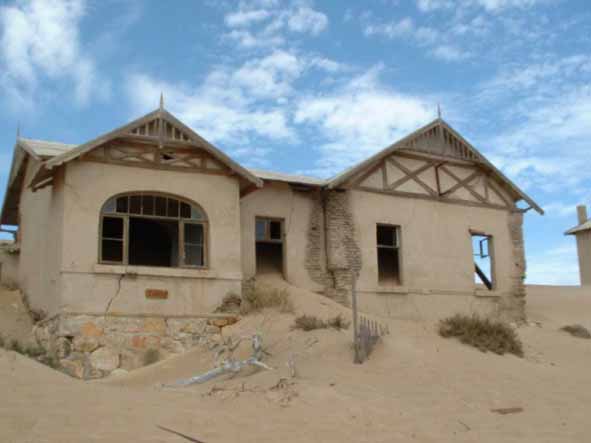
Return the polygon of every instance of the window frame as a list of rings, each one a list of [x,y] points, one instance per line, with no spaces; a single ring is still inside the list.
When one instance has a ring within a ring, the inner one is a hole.
[[[178,225],[178,266],[161,266],[139,265],[135,264],[130,266],[137,266],[178,269],[178,268],[199,269],[205,270],[209,268],[209,220],[207,214],[199,204],[185,198],[170,194],[154,191],[140,191],[136,192],[128,192],[115,195],[108,198],[101,207],[99,215],[98,258],[98,264],[129,266],[129,241],[130,235],[129,222],[131,217],[136,218],[177,221]],[[122,261],[103,260],[103,241],[111,239],[103,237],[103,222],[105,217],[109,218],[119,218],[123,220],[123,257]],[[186,264],[184,229],[185,224],[201,225],[203,230],[202,257],[203,265],[196,265]],[[156,197],[166,197],[166,213],[169,209],[169,199],[177,201],[177,217],[143,214],[143,196],[149,196],[153,198],[153,212],[156,213]],[[195,208],[200,211],[203,219],[192,219],[181,216],[181,207],[183,203]],[[140,196],[140,213],[131,213],[131,196]],[[127,213],[117,212],[117,199],[127,196]],[[104,207],[114,200],[115,212],[106,212]]]
[[[273,243],[277,244],[280,243],[284,243],[284,235],[285,231],[284,224],[284,219],[275,217],[255,216],[255,242],[266,243]],[[259,222],[265,222],[265,231],[263,239],[258,239],[256,233],[256,224]],[[280,230],[280,236],[277,240],[271,237],[271,223],[278,223]]]
[[[390,286],[384,285],[380,282],[379,271],[379,258],[378,249],[386,249],[391,250],[396,253],[398,264],[398,286],[403,286],[404,282],[403,271],[402,248],[402,243],[401,226],[399,225],[388,223],[376,223],[375,234],[376,232],[376,253],[377,275],[377,282],[379,287],[388,287]],[[392,228],[394,233],[394,246],[378,244],[377,234],[380,227]]]
[[[493,291],[497,290],[496,265],[496,260],[494,235],[481,230],[469,229],[470,248],[472,255],[473,264],[476,265],[475,257],[479,256],[482,260],[488,258],[490,263],[490,282],[491,286],[489,289],[483,281],[479,282],[473,282],[476,288],[484,287],[488,291]],[[474,248],[474,237],[483,237],[477,241],[479,241],[479,249],[477,254]],[[486,244],[486,254],[480,255],[484,252],[483,243],[484,241]],[[472,275],[477,274],[475,270],[474,270]]]

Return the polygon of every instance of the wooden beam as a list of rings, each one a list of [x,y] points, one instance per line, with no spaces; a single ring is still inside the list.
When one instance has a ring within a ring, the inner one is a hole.
[[[411,172],[411,173],[399,179],[387,187],[389,189],[395,189],[410,180],[414,180],[418,182],[418,175],[423,172],[429,169],[435,165],[433,162],[428,162],[428,163]],[[399,165],[398,163],[395,164]]]
[[[412,176],[412,171],[397,161],[392,157],[390,157],[386,160],[407,174],[410,175],[413,180],[417,183],[431,195],[433,196],[437,196],[436,192],[432,188],[426,184],[416,176]],[[434,164],[432,161],[429,165],[429,167],[433,166]]]
[[[511,209],[505,206],[488,203],[481,203],[472,201],[436,196],[401,191],[389,190],[382,190],[361,186],[353,188],[356,190],[366,192],[407,198],[429,200],[442,203],[446,203],[474,207],[507,211]]]
[[[443,192],[443,196],[454,191],[449,191],[455,188],[457,189],[458,185],[465,188],[467,190],[479,201],[485,202],[485,199],[468,186],[465,186],[462,182],[468,179],[473,180],[472,176],[476,176],[482,173],[478,170],[466,179],[462,180],[448,169],[444,165],[440,168],[447,174],[455,180],[456,180],[457,184],[449,190]]]

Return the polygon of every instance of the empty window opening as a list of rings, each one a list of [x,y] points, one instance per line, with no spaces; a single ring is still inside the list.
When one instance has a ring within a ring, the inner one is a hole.
[[[386,225],[378,224],[376,232],[377,242],[378,281],[379,285],[384,286],[393,286],[401,284],[400,261],[400,249],[399,234],[400,230],[398,226]]]
[[[476,284],[483,284],[488,290],[492,290],[494,286],[493,259],[493,239],[491,235],[480,233],[471,233],[474,262],[474,278]]]
[[[256,244],[256,274],[273,273],[283,274],[283,257],[284,253],[283,238],[283,220],[278,219],[256,218],[255,228]]]
[[[177,267],[181,266],[206,267],[206,248],[207,218],[205,212],[196,205],[170,196],[138,193],[110,198],[104,205],[101,215],[100,261],[104,263],[148,266]]]

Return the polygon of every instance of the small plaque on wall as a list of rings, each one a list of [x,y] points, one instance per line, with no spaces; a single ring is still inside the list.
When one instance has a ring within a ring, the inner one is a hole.
[[[167,290],[157,289],[146,289],[145,292],[145,297],[148,299],[167,299],[168,297],[168,292]]]

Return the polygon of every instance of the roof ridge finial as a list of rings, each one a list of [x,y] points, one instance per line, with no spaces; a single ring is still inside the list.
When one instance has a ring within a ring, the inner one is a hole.
[[[160,98],[159,109],[162,111],[164,108],[164,96],[162,90],[161,93]]]
[[[440,121],[442,118],[441,107],[439,102],[437,105],[437,116]]]
[[[21,128],[20,121],[17,122],[16,138],[19,139],[21,135]]]

